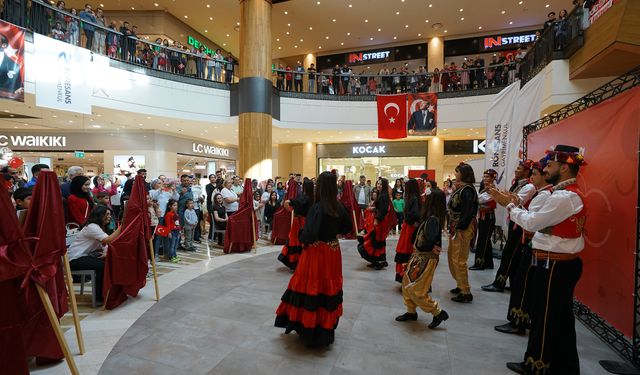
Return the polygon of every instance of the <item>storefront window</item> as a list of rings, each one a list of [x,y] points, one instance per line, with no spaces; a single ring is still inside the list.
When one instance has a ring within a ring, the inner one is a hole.
[[[408,176],[410,170],[425,170],[425,157],[421,157],[373,157],[351,158],[323,158],[319,159],[319,171],[326,171],[337,170],[340,176],[344,175],[348,180],[358,181],[360,175],[364,175],[369,179],[375,179],[380,176],[391,180]]]

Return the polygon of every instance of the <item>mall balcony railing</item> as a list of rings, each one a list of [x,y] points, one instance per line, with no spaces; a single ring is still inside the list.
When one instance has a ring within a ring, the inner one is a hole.
[[[521,85],[523,85],[545,68],[552,60],[569,59],[584,43],[584,20],[583,20],[585,9],[581,6],[577,6],[573,10],[564,20],[558,20],[551,26],[546,28],[542,34],[527,52],[523,59],[520,67]]]

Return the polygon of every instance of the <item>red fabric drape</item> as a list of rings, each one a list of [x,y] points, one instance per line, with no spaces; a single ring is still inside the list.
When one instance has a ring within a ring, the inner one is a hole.
[[[0,362],[4,370],[8,374],[24,375],[29,373],[23,337],[23,326],[26,307],[20,289],[20,284],[29,267],[31,260],[30,254],[25,246],[23,233],[20,229],[13,205],[9,198],[8,192],[4,186],[0,184],[0,212],[4,212],[0,218],[0,299],[1,303],[0,308]]]
[[[250,178],[245,179],[243,194],[240,196],[239,209],[233,215],[229,217],[226,228],[224,243],[224,253],[241,252],[249,251],[253,245],[254,233],[257,229],[252,223],[258,224],[254,217],[253,202],[253,192]]]
[[[126,210],[121,233],[109,246],[105,262],[103,296],[106,297],[108,291],[108,298],[105,302],[106,309],[112,309],[118,306],[127,299],[127,295],[135,297],[145,285],[148,268],[149,241],[150,235],[150,220],[147,205],[147,195],[143,176],[136,176]]]
[[[360,209],[355,198],[353,190],[353,184],[351,180],[344,181],[344,183],[342,195],[340,200],[343,204],[347,210],[349,216],[353,223],[353,229],[351,233],[345,236],[345,238],[350,239],[355,239],[357,234],[358,228],[358,217]],[[354,211],[356,215],[354,222]]]
[[[285,209],[284,204],[275,212],[272,223],[272,229],[271,242],[277,245],[281,245],[285,243],[288,237],[291,226],[292,215],[291,211],[286,208]],[[298,189],[298,185],[292,177],[287,184],[288,188],[284,200],[291,200],[297,198]]]
[[[31,204],[24,226],[24,231],[28,248],[33,258],[28,275],[32,281],[42,286],[49,296],[57,317],[61,318],[68,310],[67,300],[68,296],[63,274],[61,258],[66,252],[66,246],[65,235],[66,231],[60,186],[55,172],[40,172],[33,192]],[[26,292],[26,322],[23,332],[27,355],[49,358],[63,358],[63,354],[54,333],[35,286],[31,285]]]

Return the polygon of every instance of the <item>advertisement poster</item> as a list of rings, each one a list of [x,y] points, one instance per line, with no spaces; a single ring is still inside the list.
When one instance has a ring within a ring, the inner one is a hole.
[[[24,31],[16,26],[0,19],[0,98],[9,99],[24,102],[24,50],[25,44]]]
[[[119,176],[124,176],[127,172],[135,175],[139,169],[145,169],[145,156],[141,155],[114,155],[114,175]]]
[[[407,125],[408,135],[411,136],[433,136],[437,135],[437,95],[434,93],[417,93],[413,94],[408,94],[409,120]]]

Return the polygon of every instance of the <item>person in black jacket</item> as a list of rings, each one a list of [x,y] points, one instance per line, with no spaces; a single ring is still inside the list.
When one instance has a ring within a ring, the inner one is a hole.
[[[478,200],[477,193],[473,185],[475,182],[474,171],[470,165],[465,163],[460,163],[455,170],[456,182],[457,188],[452,195],[448,205],[450,219],[449,226],[449,236],[448,259],[450,271],[457,285],[451,292],[457,295],[451,299],[455,302],[464,302],[468,303],[473,300],[468,279],[467,263],[469,255],[469,251],[473,240],[475,230],[476,222],[475,218],[478,210]]]
[[[300,238],[304,248],[297,267],[282,298],[276,313],[275,327],[285,328],[285,334],[295,330],[305,345],[312,347],[330,345],[334,340],[334,335],[342,310],[343,293],[342,288],[342,265],[340,246],[336,235],[351,233],[353,226],[352,220],[346,209],[337,199],[337,176],[330,172],[322,172],[318,178],[315,202],[310,208]]]
[[[408,312],[395,318],[396,321],[417,321],[417,308],[420,307],[424,311],[433,315],[433,319],[428,327],[433,329],[449,318],[448,313],[438,307],[438,303],[432,299],[429,293],[438,262],[442,244],[442,231],[444,227],[446,207],[444,193],[439,189],[430,194],[426,199],[425,205],[419,222],[419,226],[414,234],[412,244],[414,250],[407,266],[407,271],[402,278],[402,294]]]
[[[373,206],[374,219],[373,230],[369,231],[363,236],[358,236],[358,251],[363,258],[371,264],[367,266],[379,270],[388,266],[386,259],[386,238],[391,228],[391,216],[395,217],[395,212],[391,206],[390,191],[388,180],[382,177],[378,182],[376,188],[378,194]]]
[[[419,223],[421,210],[420,197],[420,192],[418,183],[416,179],[411,179],[405,183],[404,201],[405,201],[403,216],[404,220],[396,248],[396,254],[394,260],[396,264],[396,281],[402,283],[405,272],[405,268],[413,251],[413,237]]]

